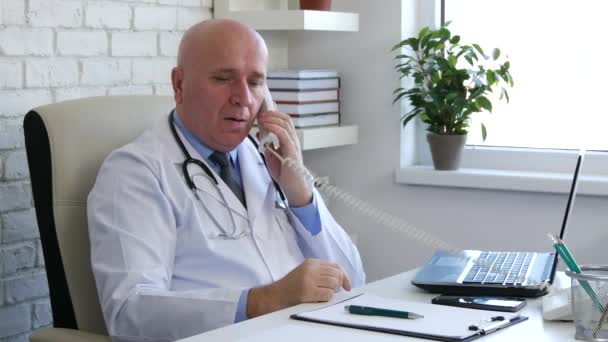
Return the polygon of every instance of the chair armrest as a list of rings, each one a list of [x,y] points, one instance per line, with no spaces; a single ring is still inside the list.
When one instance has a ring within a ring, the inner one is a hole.
[[[48,329],[43,329],[33,332],[30,336],[30,342],[111,342],[111,337],[77,330],[60,328],[46,328]]]

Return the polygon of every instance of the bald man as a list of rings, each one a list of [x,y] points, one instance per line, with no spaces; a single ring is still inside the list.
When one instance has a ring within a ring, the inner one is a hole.
[[[299,141],[288,114],[260,110],[264,99],[268,52],[264,41],[258,33],[246,26],[232,20],[210,20],[195,25],[185,33],[179,48],[177,63],[171,74],[176,106],[167,118],[129,144],[112,152],[104,162],[88,199],[88,218],[93,271],[108,332],[116,340],[143,341],[175,340],[301,303],[327,301],[338,291],[365,284],[365,276],[358,251],[344,231],[332,217],[319,194],[300,172],[303,167]],[[256,143],[248,134],[256,117],[261,127],[277,136],[280,143],[276,153],[293,161],[295,166],[287,166],[267,150],[264,157],[258,153]]]

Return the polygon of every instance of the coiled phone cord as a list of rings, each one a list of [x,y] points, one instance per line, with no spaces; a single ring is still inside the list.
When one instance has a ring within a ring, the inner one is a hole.
[[[456,253],[462,251],[452,247],[444,241],[436,237],[393,215],[387,213],[382,210],[377,208],[349,193],[337,187],[330,184],[327,177],[316,177],[304,166],[299,164],[290,158],[284,158],[271,148],[267,148],[272,154],[280,160],[282,164],[290,168],[306,178],[307,182],[312,185],[329,198],[334,198],[339,200],[346,204],[351,210],[368,216],[375,221],[397,232],[406,234],[409,238],[429,247],[436,249],[441,249]]]

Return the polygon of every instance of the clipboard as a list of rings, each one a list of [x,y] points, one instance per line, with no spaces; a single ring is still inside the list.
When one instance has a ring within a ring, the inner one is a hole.
[[[526,321],[528,317],[513,313],[486,311],[422,303],[401,301],[364,293],[355,297],[311,311],[291,315],[290,318],[297,320],[331,325],[420,338],[441,341],[471,341],[505,328]],[[424,315],[424,318],[414,320],[388,317],[353,315],[344,310],[344,305],[357,305],[378,307],[396,310],[409,311]]]

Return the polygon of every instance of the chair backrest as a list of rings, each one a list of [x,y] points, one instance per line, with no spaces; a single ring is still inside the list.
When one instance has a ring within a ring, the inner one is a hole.
[[[86,209],[86,198],[94,184],[100,164],[111,151],[129,142],[170,112],[174,105],[173,98],[168,96],[109,96],[87,98],[57,103],[36,108],[27,113],[24,120],[24,133],[34,201],[47,273],[53,317],[55,327],[77,329],[95,333],[107,334],[91,268]]]

